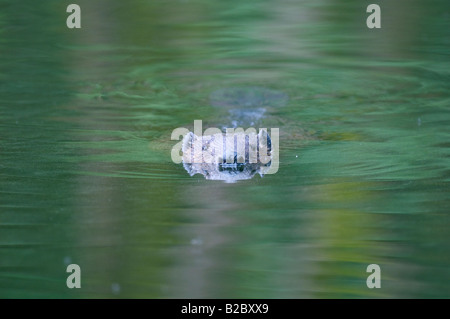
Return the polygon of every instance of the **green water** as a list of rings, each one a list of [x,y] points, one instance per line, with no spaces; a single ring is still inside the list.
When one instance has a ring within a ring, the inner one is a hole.
[[[7,298],[188,298],[449,298],[450,260],[450,158],[450,6],[447,0],[425,1],[377,1],[382,10],[382,29],[370,30],[365,25],[367,1],[137,1],[77,0],[82,10],[82,29],[67,29],[66,1],[5,1],[0,2],[0,297]],[[188,175],[182,165],[171,162],[171,131],[178,127],[192,128],[194,119],[202,119],[205,126],[226,126],[224,113],[211,105],[208,96],[217,89],[258,85],[288,94],[287,106],[271,109],[263,120],[264,126],[280,128],[280,165],[278,173],[231,184]],[[66,265],[73,263],[81,267],[81,290],[66,287]],[[368,264],[381,266],[381,289],[369,289],[366,285]]]

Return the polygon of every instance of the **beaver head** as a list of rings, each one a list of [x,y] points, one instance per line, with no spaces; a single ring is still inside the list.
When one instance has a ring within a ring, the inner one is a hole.
[[[239,180],[250,179],[258,172],[262,177],[266,171],[270,168],[271,162],[271,140],[266,130],[260,130],[257,135],[255,129],[244,132],[243,130],[236,130],[231,133],[218,133],[210,135],[198,136],[191,132],[184,136],[182,144],[182,150],[183,154],[182,158],[184,167],[190,175],[201,174],[207,179],[216,180],[223,180],[229,182],[233,182]]]

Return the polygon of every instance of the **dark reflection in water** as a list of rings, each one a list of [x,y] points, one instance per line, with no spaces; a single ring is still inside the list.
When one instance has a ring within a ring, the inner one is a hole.
[[[449,129],[449,23],[447,2],[438,0],[426,5],[418,1],[379,2],[382,9],[382,30],[370,30],[365,27],[366,5],[356,0],[338,3],[322,0],[310,5],[300,2],[257,1],[233,3],[214,1],[77,1],[82,9],[82,30],[66,29],[66,4],[59,1],[34,2],[25,0],[2,5],[0,16],[0,82],[0,297],[205,297],[288,298],[311,297],[449,297]],[[178,127],[188,127],[196,119],[203,119],[206,126],[233,125],[233,119],[245,119],[259,127],[280,128],[280,165],[277,174],[231,184],[188,175],[182,166],[171,162],[171,131]],[[66,289],[67,264],[78,263],[82,271],[82,290]],[[373,263],[381,265],[382,289],[366,288],[366,266]],[[268,98],[260,88],[284,93]],[[259,101],[243,107],[239,101]],[[217,100],[227,103],[217,108]],[[263,114],[251,120],[250,114]]]

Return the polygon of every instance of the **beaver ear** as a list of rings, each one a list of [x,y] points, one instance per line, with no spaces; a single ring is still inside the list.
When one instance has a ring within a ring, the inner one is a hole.
[[[266,130],[267,129],[260,129],[258,136],[259,144],[264,147],[268,147],[267,148],[270,152],[271,146],[271,140],[269,135]]]
[[[190,132],[184,136],[182,143],[182,149],[183,153],[187,151],[189,149],[191,149],[194,142],[196,138],[196,136],[194,133]]]

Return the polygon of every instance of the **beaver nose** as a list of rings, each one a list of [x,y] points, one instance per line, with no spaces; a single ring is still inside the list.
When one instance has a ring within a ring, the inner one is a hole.
[[[228,163],[229,164],[237,164],[238,162],[238,156],[237,152],[234,152],[233,161],[232,163]],[[227,164],[227,162],[225,155],[224,158],[222,160],[222,164]]]

